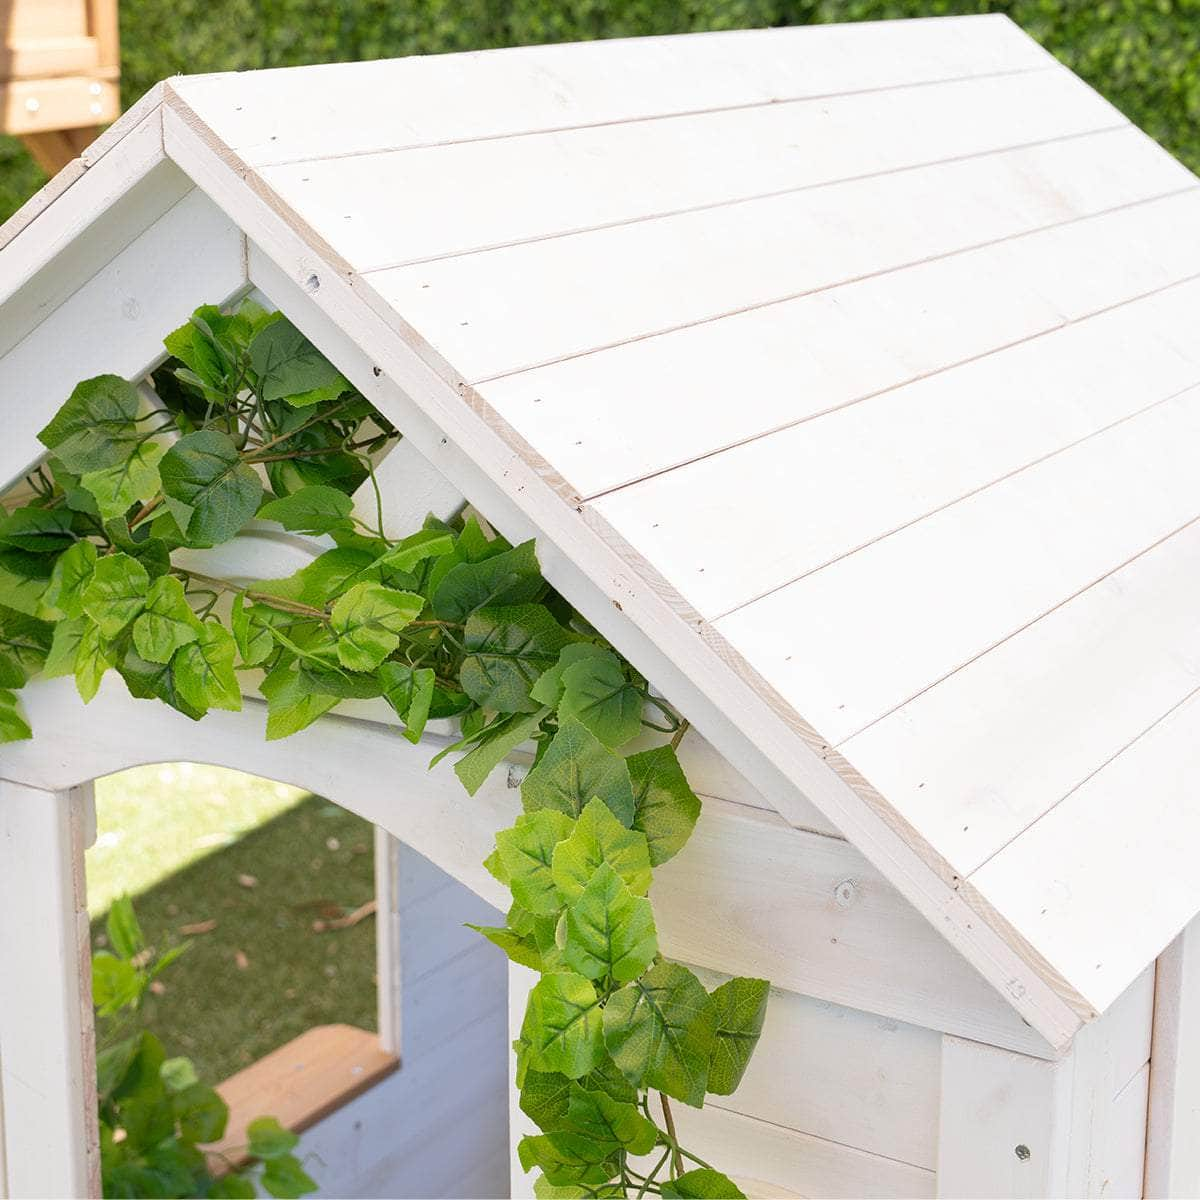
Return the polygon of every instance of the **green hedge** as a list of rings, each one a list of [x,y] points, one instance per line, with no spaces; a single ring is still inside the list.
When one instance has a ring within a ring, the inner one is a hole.
[[[321,6],[310,0],[121,0],[124,101],[130,104],[156,80],[174,74],[404,55],[552,41],[787,24],[988,11],[1004,11],[1195,170],[1200,164],[1200,0],[873,0],[342,0]],[[0,138],[0,217],[6,216],[43,180],[13,141]]]

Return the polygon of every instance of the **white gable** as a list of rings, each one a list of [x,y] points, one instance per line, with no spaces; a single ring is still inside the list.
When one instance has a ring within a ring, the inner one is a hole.
[[[309,297],[341,337],[399,389],[389,414],[502,528],[537,532],[548,575],[668,690],[788,818],[815,803],[1053,1044],[1116,997],[1200,907],[1191,854],[1200,822],[1189,786],[1200,745],[1200,626],[1189,583],[1200,575],[1200,476],[1194,465],[1200,427],[1200,198],[1195,178],[1001,16],[608,42],[172,80],[157,115],[164,151],[248,236],[247,254]],[[15,237],[3,255],[26,254],[87,174]]]

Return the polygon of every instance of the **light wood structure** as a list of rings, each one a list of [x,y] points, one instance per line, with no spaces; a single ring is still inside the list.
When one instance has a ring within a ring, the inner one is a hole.
[[[154,91],[0,232],[0,481],[18,478],[40,452],[34,435],[77,379],[106,370],[140,377],[193,306],[261,290],[406,434],[383,468],[396,512],[450,511],[466,497],[513,540],[535,536],[546,576],[695,723],[688,770],[707,800],[694,840],[655,885],[664,951],[707,972],[765,975],[777,985],[763,1045],[740,1093],[682,1119],[755,1196],[1190,1196],[1200,1191],[1200,998],[1196,957],[1200,628],[1190,584],[1199,578],[1200,192],[1195,178],[999,15],[608,42],[175,80]],[[61,1148],[64,1192],[88,1186],[87,999],[73,966],[80,792],[92,778],[148,758],[217,762],[308,787],[354,809],[454,880],[456,904],[503,902],[481,859],[517,809],[520,763],[469,801],[370,705],[351,706],[283,744],[262,742],[257,706],[198,724],[107,687],[87,712],[62,679],[27,689],[33,726],[55,731],[0,756],[0,885],[57,913],[55,946],[27,938],[0,907],[5,957],[54,1002],[0,988],[0,1055],[9,1195],[29,1194],[28,1143]],[[412,1143],[413,1182],[365,1183],[348,1156],[339,1187],[428,1195],[498,1194],[492,1126],[508,1101],[500,1071],[447,1073],[401,1051],[401,1070],[346,1108],[380,1121],[438,1069],[437,1105],[462,1106],[468,1076],[480,1135],[438,1175],[428,1173],[435,1138]],[[505,1042],[488,948],[472,948],[436,986],[412,963],[399,919],[400,984],[382,998],[412,1042],[472,1061]],[[279,574],[320,544],[260,530],[227,548],[228,577]],[[482,1007],[447,1040],[428,1022],[467,998]],[[30,1076],[60,1083],[35,1105],[19,1089]],[[515,1021],[528,980],[515,968],[507,982]]]
[[[0,132],[19,136],[41,168],[51,175],[79,156],[98,134],[101,127],[115,120],[120,111],[117,81],[119,77],[118,0],[0,0]]]

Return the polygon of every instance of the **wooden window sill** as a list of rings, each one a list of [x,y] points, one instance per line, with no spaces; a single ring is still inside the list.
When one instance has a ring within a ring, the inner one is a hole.
[[[218,1085],[216,1089],[231,1109],[225,1137],[205,1150],[214,1160],[213,1169],[221,1172],[245,1165],[246,1126],[260,1116],[275,1116],[283,1127],[300,1134],[399,1068],[399,1058],[381,1049],[376,1034],[347,1025],[316,1026]]]

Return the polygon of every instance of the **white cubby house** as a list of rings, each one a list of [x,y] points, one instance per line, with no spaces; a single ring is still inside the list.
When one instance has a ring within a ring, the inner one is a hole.
[[[512,541],[534,537],[546,576],[694,723],[685,764],[706,805],[694,839],[654,886],[664,951],[704,972],[766,976],[775,986],[762,1046],[739,1093],[679,1121],[753,1197],[1188,1197],[1200,1189],[1200,529],[1200,193],[1196,178],[1001,15],[615,41],[174,79],[151,92],[0,230],[0,486],[39,459],[36,433],[80,379],[107,371],[140,379],[193,308],[258,292],[286,313],[406,435],[381,468],[392,527],[470,502]],[[509,1105],[509,1041],[530,977],[462,927],[505,899],[480,863],[518,807],[520,764],[469,799],[450,770],[425,770],[437,734],[411,747],[375,707],[350,704],[289,741],[266,743],[258,704],[201,721],[130,698],[112,678],[85,710],[67,679],[30,684],[24,696],[35,738],[0,750],[0,1197],[92,1195],[96,1187],[91,1011],[81,876],[92,779],[138,763],[185,760],[226,765],[315,790],[377,825],[381,1056],[400,1065],[305,1133],[329,1195],[527,1196],[530,1181],[509,1160],[524,1117]],[[318,543],[262,528],[215,552],[229,579],[280,575],[318,552]]]

